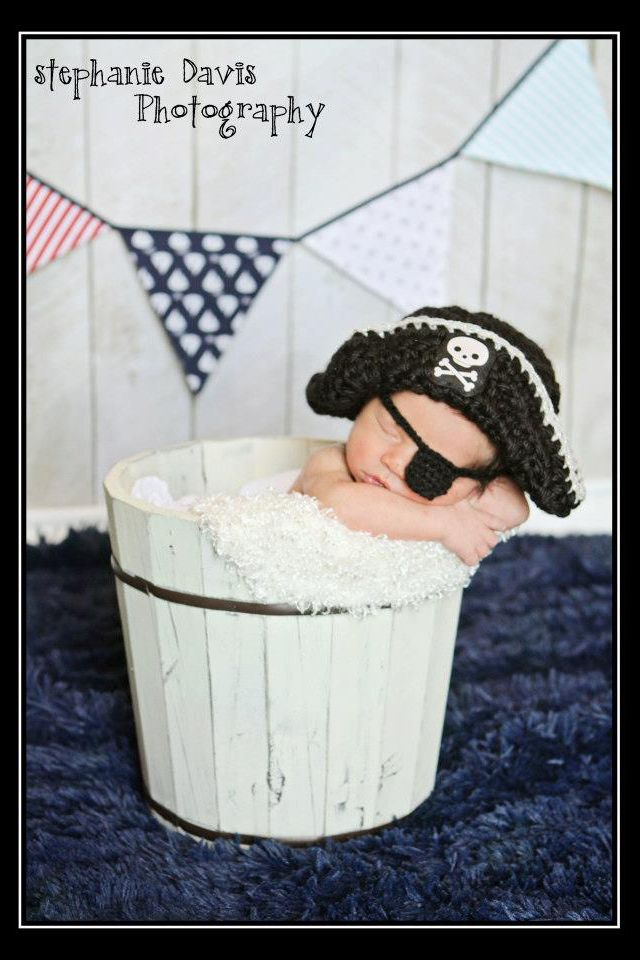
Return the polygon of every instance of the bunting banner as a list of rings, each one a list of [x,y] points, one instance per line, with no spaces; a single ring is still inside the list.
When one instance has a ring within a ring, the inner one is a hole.
[[[513,90],[502,104],[481,126],[461,150],[462,155],[511,167],[587,182],[608,190],[612,190],[612,131],[597,81],[592,67],[586,42],[580,39],[558,41]]]
[[[336,219],[326,226],[307,235],[302,243],[367,287],[403,310],[410,311],[426,304],[444,305],[447,299],[447,271],[449,256],[452,186],[452,164],[447,162]]]
[[[27,174],[26,183],[26,270],[30,273],[96,237],[103,231],[109,229],[109,225],[86,208],[76,203],[61,193],[51,188],[39,179]]]
[[[129,249],[142,285],[183,367],[187,384],[193,394],[199,393],[219,361],[234,332],[234,323],[247,312],[261,287],[272,274],[289,244],[289,240],[271,237],[146,229],[132,229],[119,227],[119,231]]]
[[[447,304],[452,208],[453,160],[462,156],[546,174],[572,178],[611,190],[611,129],[584,40],[555,40],[549,45],[455,151],[435,165],[292,238],[115,226],[28,173],[26,184],[26,264],[28,274],[111,228],[120,232],[153,309],[181,363],[190,392],[198,394],[217,365],[258,293],[292,243],[299,243],[359,283],[407,313],[426,304]]]

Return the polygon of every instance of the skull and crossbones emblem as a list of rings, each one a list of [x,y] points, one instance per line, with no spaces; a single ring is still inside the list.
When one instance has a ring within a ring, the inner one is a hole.
[[[486,345],[480,341],[470,337],[462,336],[455,336],[447,343],[447,350],[457,365],[470,371],[465,372],[456,368],[448,357],[443,357],[433,371],[435,377],[454,376],[463,386],[466,393],[473,390],[478,377],[478,370],[468,370],[472,367],[483,367],[489,359],[489,351]]]

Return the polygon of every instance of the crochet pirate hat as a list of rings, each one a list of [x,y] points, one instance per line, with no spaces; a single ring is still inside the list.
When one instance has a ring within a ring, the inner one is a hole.
[[[566,517],[585,497],[584,484],[558,419],[560,390],[550,361],[539,346],[509,324],[485,313],[472,313],[454,306],[438,308],[425,307],[387,328],[357,331],[336,351],[325,371],[312,376],[306,389],[307,402],[316,413],[355,419],[364,405],[373,398],[407,390],[425,395],[454,407],[477,425],[499,450],[505,470],[544,512]]]

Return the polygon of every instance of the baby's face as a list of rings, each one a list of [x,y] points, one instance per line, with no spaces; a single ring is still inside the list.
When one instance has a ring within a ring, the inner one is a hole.
[[[346,443],[345,456],[350,473],[357,482],[377,483],[395,493],[413,500],[438,505],[446,505],[465,499],[477,486],[477,480],[458,476],[444,495],[428,500],[413,491],[404,481],[405,470],[418,448],[393,418],[378,398],[374,398],[361,411],[355,421]],[[393,403],[419,436],[427,445],[457,466],[471,469],[485,467],[495,455],[496,448],[480,429],[456,410],[444,403],[435,401],[426,396],[406,391],[392,395]]]

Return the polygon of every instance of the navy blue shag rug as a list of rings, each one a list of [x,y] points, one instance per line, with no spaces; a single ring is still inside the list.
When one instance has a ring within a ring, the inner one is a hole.
[[[610,536],[515,536],[484,561],[464,596],[436,785],[433,794],[402,824],[371,835],[299,849],[263,840],[244,850],[237,842],[219,838],[212,847],[166,829],[154,819],[143,802],[123,644],[106,533],[73,531],[63,544],[27,547],[26,922],[208,922],[461,923],[592,922],[612,921],[611,678],[612,556]]]

